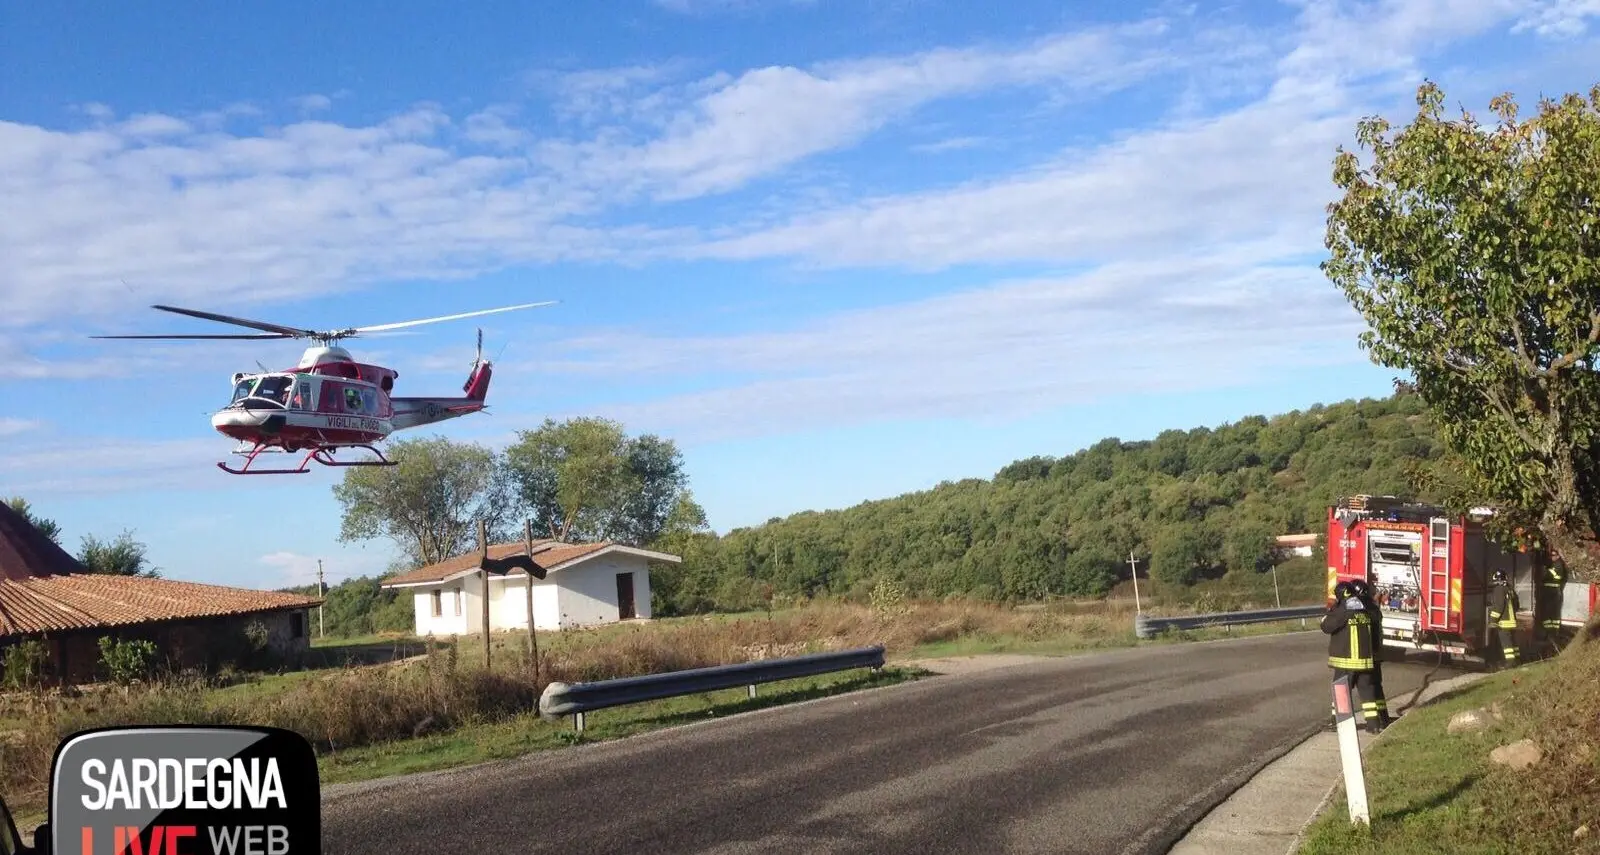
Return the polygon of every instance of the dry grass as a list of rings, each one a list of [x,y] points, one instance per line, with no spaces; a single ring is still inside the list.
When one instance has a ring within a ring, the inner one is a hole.
[[[42,799],[54,750],[63,738],[86,728],[135,724],[249,724],[285,727],[305,735],[322,754],[508,719],[535,707],[542,689],[551,681],[581,682],[878,644],[897,654],[924,645],[970,638],[1077,639],[1092,647],[1097,638],[1124,644],[1131,640],[1132,616],[1114,608],[1076,614],[1072,608],[1022,610],[951,602],[911,604],[895,615],[847,604],[813,605],[768,615],[684,619],[563,633],[542,642],[538,677],[515,632],[497,638],[491,670],[482,668],[481,643],[437,646],[420,661],[304,672],[229,687],[216,679],[176,679],[127,688],[101,687],[81,693],[13,696],[1,714],[17,728],[0,737],[0,791],[21,805]]]

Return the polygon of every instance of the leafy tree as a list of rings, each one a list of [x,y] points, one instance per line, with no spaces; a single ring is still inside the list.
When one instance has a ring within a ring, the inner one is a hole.
[[[35,527],[47,538],[55,543],[60,544],[60,526],[53,520],[40,517],[34,513],[31,506],[23,497],[15,496],[7,500],[8,506]]]
[[[682,507],[688,488],[681,455],[673,442],[649,434],[630,438],[618,422],[585,416],[560,422],[547,419],[538,429],[519,432],[519,440],[505,451],[507,466],[536,527],[557,539],[586,541],[613,540],[647,546],[666,534],[675,516],[698,514],[703,524],[703,511]]]
[[[497,457],[488,447],[436,437],[394,441],[387,454],[396,467],[352,467],[333,491],[343,508],[341,539],[345,542],[385,537],[394,541],[412,563],[422,566],[443,561],[476,547],[477,521],[487,522],[491,541],[503,539],[510,530],[515,508],[508,474]]]
[[[1260,572],[1269,568],[1274,554],[1276,533],[1268,523],[1255,520],[1246,520],[1233,525],[1226,534],[1225,557],[1229,569],[1241,572]]]
[[[110,541],[104,541],[93,535],[87,535],[82,538],[82,544],[77,558],[91,573],[152,578],[158,578],[161,573],[148,562],[146,545],[134,539],[131,531],[126,530]]]
[[[1540,102],[1537,116],[1519,122],[1514,99],[1504,94],[1490,102],[1498,124],[1486,129],[1468,112],[1455,121],[1443,117],[1444,94],[1431,82],[1419,87],[1413,123],[1395,133],[1382,117],[1359,123],[1358,142],[1374,152],[1371,167],[1362,168],[1355,154],[1339,150],[1332,174],[1344,196],[1330,206],[1327,242],[1332,257],[1322,267],[1370,325],[1360,339],[1378,365],[1408,370],[1460,472],[1448,491],[1455,506],[1490,500],[1510,511],[1511,521],[1536,524],[1538,532],[1581,580],[1600,581],[1600,560],[1592,553],[1600,499],[1596,473],[1600,388],[1595,356],[1600,346],[1600,120],[1600,89]]]

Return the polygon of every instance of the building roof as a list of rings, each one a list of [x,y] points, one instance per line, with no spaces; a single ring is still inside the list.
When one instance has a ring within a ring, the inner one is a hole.
[[[42,533],[23,516],[5,502],[0,502],[0,580],[17,580],[63,573],[86,572],[86,568],[64,549]]]
[[[240,615],[319,605],[319,598],[162,579],[90,573],[83,565],[7,505],[0,503],[0,638],[57,631],[119,627],[187,619]]]
[[[674,555],[631,547],[607,541],[592,543],[564,543],[549,539],[537,539],[532,542],[533,561],[547,572],[557,571],[604,554],[629,554],[653,560],[680,563],[682,558]],[[397,575],[383,581],[382,587],[398,587],[439,583],[477,572],[479,568],[480,554],[475,550],[466,554]],[[523,541],[489,545],[489,558],[498,560],[527,552],[527,543]],[[519,571],[508,575],[521,576],[526,574]]]
[[[1285,547],[1314,546],[1319,536],[1317,533],[1301,533],[1277,536],[1275,540],[1278,547]]]
[[[100,574],[80,573],[0,581],[0,637],[59,631],[117,627],[200,618],[238,616],[296,608],[311,608],[323,602],[319,598],[172,580]]]

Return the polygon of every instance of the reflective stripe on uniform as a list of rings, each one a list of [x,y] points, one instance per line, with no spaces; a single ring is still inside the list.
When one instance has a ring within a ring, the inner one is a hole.
[[[1332,668],[1349,671],[1369,671],[1373,669],[1373,662],[1372,658],[1342,657],[1329,657],[1329,664]]]

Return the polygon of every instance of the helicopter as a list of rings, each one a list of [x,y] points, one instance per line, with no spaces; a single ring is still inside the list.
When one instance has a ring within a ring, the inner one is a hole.
[[[440,422],[486,409],[486,394],[494,367],[482,354],[482,330],[478,329],[477,352],[463,390],[465,397],[391,397],[399,372],[386,367],[359,362],[339,342],[359,335],[515,310],[553,305],[556,301],[545,301],[418,320],[326,331],[303,329],[168,305],[153,305],[157,310],[259,330],[253,334],[114,335],[90,336],[95,339],[220,340],[309,339],[317,343],[307,348],[296,366],[283,370],[233,374],[231,402],[211,415],[211,424],[219,433],[242,443],[233,453],[246,458],[240,468],[217,462],[224,472],[240,475],[308,473],[313,461],[326,466],[395,466],[375,445],[397,431]],[[305,453],[296,468],[251,468],[263,452]],[[376,456],[370,459],[338,460],[332,455],[341,448],[366,450]]]

